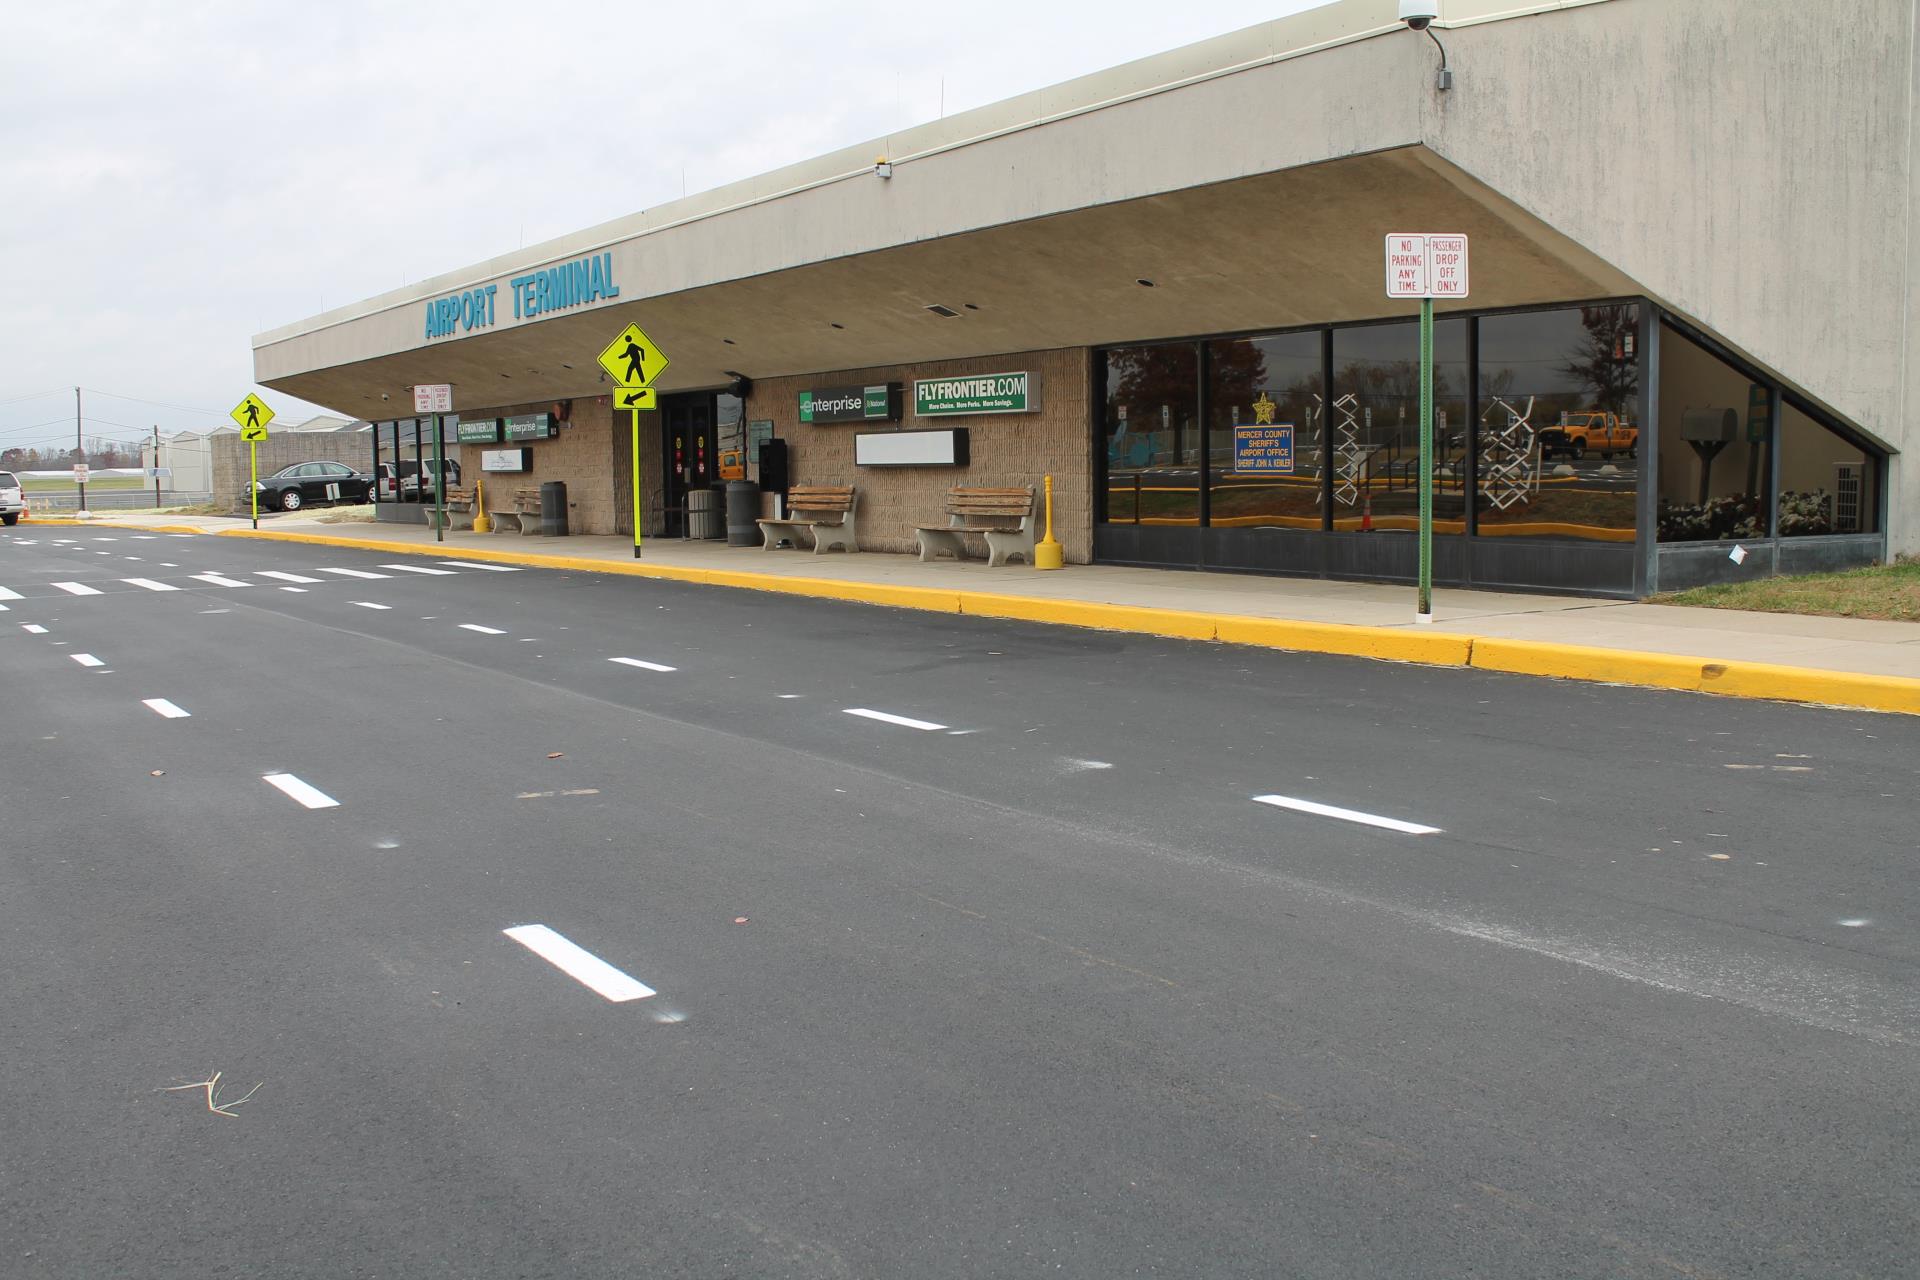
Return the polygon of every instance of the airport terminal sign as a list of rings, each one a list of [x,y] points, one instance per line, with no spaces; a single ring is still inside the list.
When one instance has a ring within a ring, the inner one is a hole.
[[[915,415],[921,417],[1028,413],[1040,409],[1040,380],[1037,374],[1021,371],[918,380],[915,384]]]

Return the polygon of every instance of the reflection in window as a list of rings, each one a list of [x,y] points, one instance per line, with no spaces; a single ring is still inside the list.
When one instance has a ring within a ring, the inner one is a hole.
[[[1211,526],[1321,529],[1322,438],[1324,409],[1321,330],[1257,338],[1220,340],[1209,343],[1208,452]]]
[[[1335,330],[1334,337],[1335,399],[1329,416],[1336,530],[1418,531],[1419,373],[1418,324],[1407,322]],[[1439,535],[1464,533],[1467,465],[1467,321],[1453,318],[1435,325],[1433,500],[1434,530]]]
[[[1751,380],[1669,326],[1661,326],[1659,397],[1660,430],[1658,539],[1665,542],[1760,538],[1767,534],[1768,440],[1770,420],[1770,390]]]
[[[1876,532],[1877,528],[1878,480],[1875,459],[1788,402],[1781,405],[1779,533],[1784,537]]]
[[[1567,538],[1627,542],[1635,539],[1639,459],[1639,424],[1632,420],[1639,384],[1636,344],[1639,308],[1631,305],[1608,305],[1558,311],[1484,317],[1480,322],[1479,446],[1477,528],[1482,536]]]
[[[1198,526],[1199,518],[1200,448],[1198,347],[1190,343],[1112,349],[1105,353],[1105,396],[1103,428],[1107,452],[1107,482],[1102,520],[1113,523]]]

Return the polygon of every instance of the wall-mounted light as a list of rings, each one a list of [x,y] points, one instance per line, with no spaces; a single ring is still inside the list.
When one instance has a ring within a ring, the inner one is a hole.
[[[883,179],[891,179],[893,170],[891,162],[885,157],[878,157],[874,165],[874,174]]]

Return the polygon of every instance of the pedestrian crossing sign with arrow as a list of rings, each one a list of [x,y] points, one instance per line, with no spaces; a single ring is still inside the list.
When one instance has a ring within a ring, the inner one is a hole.
[[[668,366],[669,360],[637,325],[630,324],[599,356],[599,363],[614,383],[625,388],[641,388],[651,385]]]
[[[231,411],[230,416],[241,428],[241,438],[246,441],[256,442],[267,438],[267,427],[276,415],[272,409],[255,394],[250,393]]]
[[[650,387],[624,388],[614,397],[615,408],[625,410],[644,411],[658,409],[658,399],[656,390]]]

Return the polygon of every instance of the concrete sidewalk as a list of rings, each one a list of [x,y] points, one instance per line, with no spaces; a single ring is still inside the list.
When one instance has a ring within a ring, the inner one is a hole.
[[[1020,564],[991,570],[981,561],[921,563],[914,556],[864,552],[853,556],[726,547],[723,543],[648,539],[638,562],[626,537],[575,536],[564,539],[452,530],[441,543],[422,525],[323,522],[314,516],[280,517],[263,523],[258,537],[330,542],[652,576],[888,604],[1456,665],[1920,713],[1920,625],[1667,606],[1568,597],[1461,590],[1435,591],[1433,627],[1414,625],[1412,587],[1096,565],[1040,573]],[[250,534],[247,522],[221,518],[124,515],[110,523]]]

